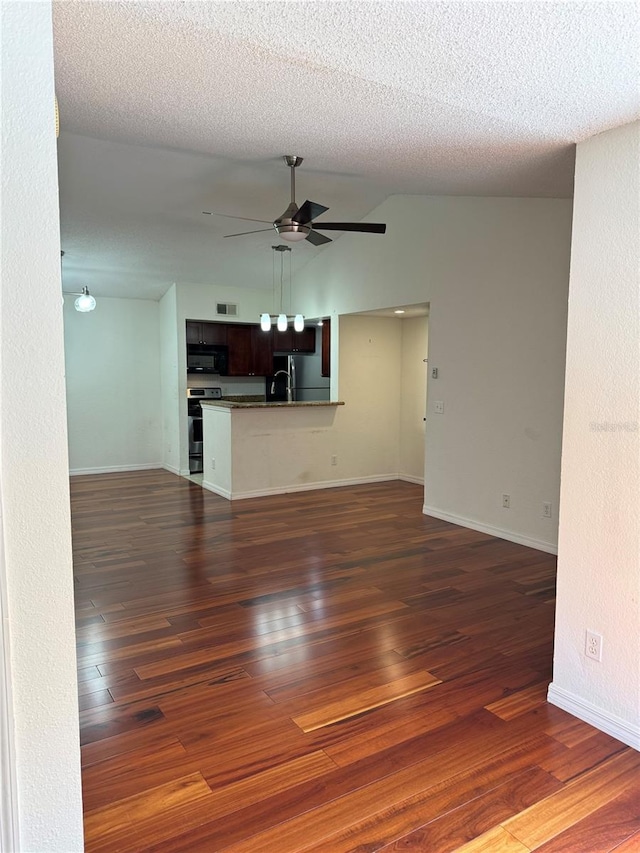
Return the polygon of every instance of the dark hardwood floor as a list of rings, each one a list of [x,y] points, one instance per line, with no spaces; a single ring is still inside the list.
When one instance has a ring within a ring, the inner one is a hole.
[[[357,853],[420,851],[427,853],[630,853],[640,851],[640,754],[545,702],[551,676],[555,559],[543,553],[421,515],[422,488],[401,482],[309,492],[231,503],[165,471],[75,477],[71,483],[77,610],[77,625],[86,853]]]

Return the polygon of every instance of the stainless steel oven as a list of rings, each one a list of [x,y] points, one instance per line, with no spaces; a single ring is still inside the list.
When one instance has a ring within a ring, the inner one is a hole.
[[[199,400],[206,399],[221,399],[222,395],[221,388],[217,387],[210,387],[206,388],[187,388],[188,422],[189,473],[199,473],[203,471],[203,440],[202,411]]]

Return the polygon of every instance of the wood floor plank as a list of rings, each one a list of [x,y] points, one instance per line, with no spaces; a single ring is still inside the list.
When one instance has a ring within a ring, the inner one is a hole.
[[[82,753],[87,853],[303,853],[370,853],[378,851],[525,853],[533,846],[564,844],[571,853],[593,839],[627,853],[637,852],[631,779],[638,770],[632,750],[544,700],[552,669],[555,557],[422,514],[422,488],[396,481],[230,502],[164,470],[88,475],[71,481]]]
[[[485,706],[487,710],[499,716],[501,719],[508,720],[520,715],[546,702],[546,698],[548,686],[545,681],[541,683]]]
[[[626,790],[640,776],[640,754],[632,751],[625,751],[609,759],[594,769],[568,784],[558,792],[548,797],[505,822],[503,827],[511,834],[531,849],[538,847],[608,803]]]
[[[454,847],[472,839],[498,824],[502,820],[556,789],[561,784],[537,767],[521,770],[527,760],[524,753],[519,753],[470,772],[463,772],[439,786],[429,788],[392,808],[376,813],[371,819],[362,821],[322,841],[320,846],[305,848],[305,853],[321,853],[329,849],[334,853],[351,853],[356,850],[369,850],[390,851],[395,849],[447,853]]]
[[[640,849],[640,832],[636,832],[624,841],[613,848],[611,848],[610,853],[637,853]]]
[[[213,793],[200,774],[196,772],[188,776],[179,778],[139,794],[118,801],[112,804],[87,812],[85,816],[85,841],[91,850],[108,849],[113,842],[122,849],[134,828],[139,832],[142,826],[171,822],[180,812],[182,822],[185,818],[184,806],[210,799]]]
[[[479,836],[475,839],[452,850],[451,853],[530,853],[530,849],[510,835],[502,826],[497,826]]]
[[[595,731],[590,738],[581,741],[573,747],[566,747],[561,751],[557,751],[541,762],[540,766],[562,781],[567,782],[598,765],[611,756],[626,749],[620,741],[602,732]]]
[[[359,691],[343,699],[328,703],[306,713],[293,717],[294,722],[305,732],[310,732],[314,730],[366,712],[419,692],[432,688],[442,682],[430,673],[424,671],[395,680],[382,686]]]
[[[635,779],[628,789],[603,806],[576,823],[550,841],[537,848],[538,853],[600,853],[608,853],[640,831],[640,779]]]

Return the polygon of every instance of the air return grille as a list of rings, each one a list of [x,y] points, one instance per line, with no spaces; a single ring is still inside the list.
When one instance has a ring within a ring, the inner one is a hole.
[[[217,303],[216,310],[217,315],[229,316],[238,316],[238,305],[231,303]]]

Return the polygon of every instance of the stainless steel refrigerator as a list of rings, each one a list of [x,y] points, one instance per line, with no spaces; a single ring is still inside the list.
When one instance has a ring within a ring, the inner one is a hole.
[[[330,397],[330,379],[321,375],[321,352],[313,354],[287,355],[274,356],[274,375],[266,378],[266,401],[287,401],[289,388],[291,392],[291,399],[296,402],[317,401],[328,401]]]

